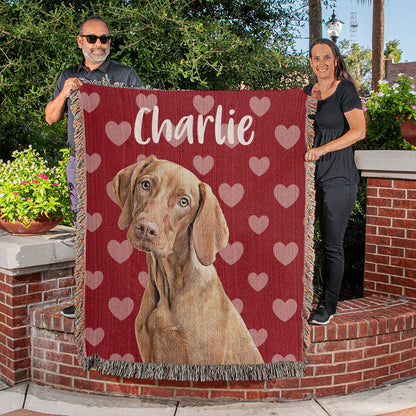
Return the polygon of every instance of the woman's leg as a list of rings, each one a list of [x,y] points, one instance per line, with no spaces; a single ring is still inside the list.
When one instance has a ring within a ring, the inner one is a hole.
[[[343,246],[345,233],[349,218],[354,207],[357,193],[357,184],[352,186],[345,186],[327,187],[317,190],[317,209],[319,217],[325,260],[324,288],[324,302],[329,315],[335,314],[344,271],[344,251]]]

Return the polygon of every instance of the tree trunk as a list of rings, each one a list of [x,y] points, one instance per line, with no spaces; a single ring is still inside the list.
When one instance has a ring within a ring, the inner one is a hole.
[[[309,45],[311,45],[313,41],[322,38],[322,11],[321,0],[309,0]]]
[[[383,80],[384,58],[384,52],[383,48],[384,44],[384,0],[373,0],[373,17],[372,40],[372,90],[377,92],[378,88],[378,82]]]

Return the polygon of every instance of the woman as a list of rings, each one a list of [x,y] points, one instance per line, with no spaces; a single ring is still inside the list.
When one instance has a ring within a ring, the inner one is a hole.
[[[344,259],[343,244],[346,227],[356,199],[359,176],[354,160],[352,145],[358,141],[364,139],[366,133],[365,120],[361,102],[352,79],[338,48],[333,42],[327,39],[319,39],[311,45],[309,56],[311,67],[318,81],[307,86],[303,90],[314,99],[318,101],[314,124],[315,138],[313,147],[305,153],[305,162],[316,162],[315,180],[316,194],[316,216],[319,220],[325,257],[325,269],[323,293],[317,309],[310,316],[310,323],[324,325],[328,323],[336,311],[339,294],[344,271]]]

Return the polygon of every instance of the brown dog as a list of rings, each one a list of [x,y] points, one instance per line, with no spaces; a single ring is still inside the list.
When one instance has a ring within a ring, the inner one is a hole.
[[[151,156],[144,160],[122,169],[113,180],[113,187],[118,202],[122,210],[118,222],[120,229],[128,228],[127,237],[133,247],[147,253],[149,278],[135,323],[136,338],[142,361],[147,362],[190,364],[258,364],[264,362],[244,322],[225,292],[213,265],[217,252],[228,244],[228,228],[217,199],[208,185],[202,182],[191,172],[177,164]]]

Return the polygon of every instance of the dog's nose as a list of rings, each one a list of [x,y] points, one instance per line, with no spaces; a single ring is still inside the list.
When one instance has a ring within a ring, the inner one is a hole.
[[[159,233],[159,228],[157,224],[148,220],[144,219],[140,219],[137,223],[136,227],[138,236],[142,238],[152,239],[157,237]]]

